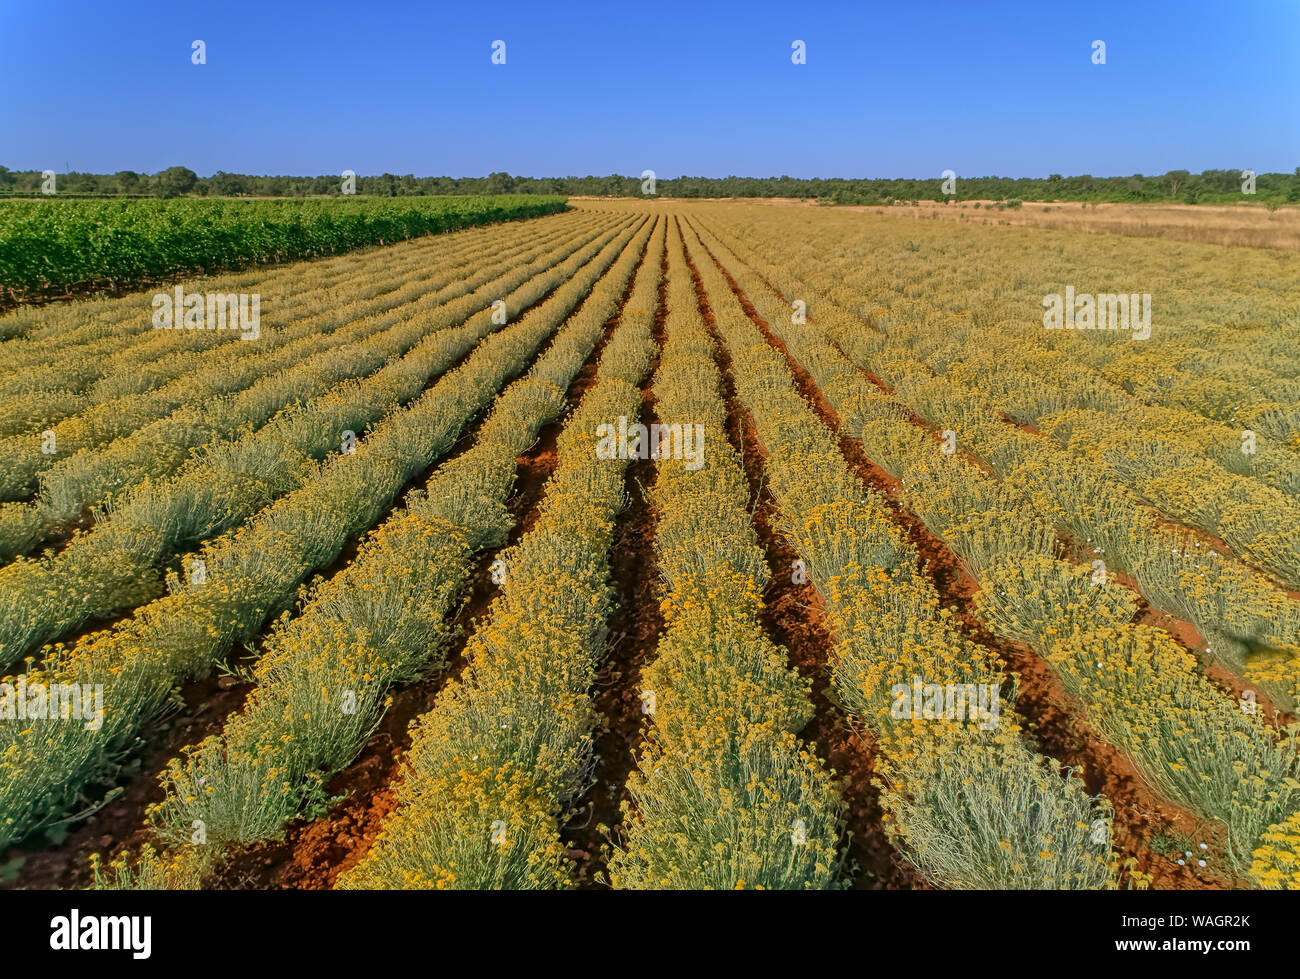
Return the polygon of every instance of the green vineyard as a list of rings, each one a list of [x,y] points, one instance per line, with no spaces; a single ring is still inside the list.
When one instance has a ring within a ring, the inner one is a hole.
[[[71,288],[94,286],[116,289],[177,274],[220,272],[262,262],[280,262],[325,255],[493,222],[555,213],[565,206],[563,197],[505,194],[497,196],[385,200],[276,200],[178,199],[151,201],[95,201],[74,199],[6,202],[0,209],[0,288],[11,300]],[[22,324],[5,324],[19,330]]]

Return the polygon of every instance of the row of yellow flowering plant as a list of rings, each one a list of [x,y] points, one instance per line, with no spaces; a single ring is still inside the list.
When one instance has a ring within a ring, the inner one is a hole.
[[[749,494],[740,456],[726,435],[727,410],[714,345],[702,318],[676,223],[671,224],[664,348],[653,383],[658,424],[709,440],[698,468],[662,452],[650,500],[656,517],[656,566],[665,583],[661,603],[665,625],[656,660],[641,673],[641,701],[648,726],[623,808],[623,834],[610,851],[608,881],[618,889],[821,889],[835,885],[840,868],[843,802],[824,764],[797,734],[813,715],[808,684],[789,664],[787,651],[771,642],[760,623],[761,595],[771,576],[751,520]]]
[[[120,298],[20,309],[0,319],[0,334],[10,355],[0,367],[0,436],[23,432],[22,423],[45,425],[66,416],[62,406],[83,407],[101,393],[147,390],[153,380],[152,368],[159,368],[166,376],[175,357],[179,363],[225,343],[229,336],[191,329],[165,336],[154,332],[153,311],[146,293],[135,292]],[[182,281],[182,292],[265,293],[278,298],[265,311],[267,325],[280,328],[334,300],[356,301],[393,290],[402,284],[386,278],[384,266],[403,266],[409,271],[439,263],[470,242],[490,246],[504,231],[499,225],[415,241],[380,253],[371,252]],[[122,371],[134,368],[143,371],[134,384]],[[413,285],[403,292],[414,298],[421,294]],[[49,395],[47,407],[41,408],[39,392]]]
[[[0,723],[0,844],[24,835],[62,810],[95,773],[165,703],[174,685],[188,677],[205,675],[239,641],[251,640],[269,619],[291,605],[299,585],[314,571],[331,563],[350,539],[371,525],[405,484],[451,448],[466,423],[489,405],[504,383],[526,367],[632,238],[636,224],[622,230],[537,306],[510,325],[482,339],[463,362],[424,391],[410,406],[389,415],[348,453],[337,454],[313,470],[313,477],[236,529],[205,545],[194,559],[203,561],[204,577],[170,575],[171,594],[150,602],[110,629],[86,636],[69,649],[55,648],[29,677],[45,682],[102,684],[105,710],[104,722],[94,730],[67,723],[31,729]]]
[[[162,384],[155,368],[132,370],[132,380],[148,389],[98,401],[95,406],[54,425],[47,433],[16,436],[0,441],[1,495],[28,496],[39,473],[41,489],[34,501],[0,503],[0,561],[25,553],[88,507],[102,506],[109,497],[119,498],[140,480],[165,478],[179,469],[196,449],[261,427],[281,409],[317,398],[345,379],[368,375],[400,356],[440,324],[457,324],[489,303],[480,286],[494,292],[510,283],[496,280],[552,251],[555,238],[582,232],[558,230],[483,259],[481,242],[448,255],[446,268],[437,267],[436,277],[397,288],[415,272],[399,262],[390,285],[376,300],[349,301],[345,294],[325,312],[300,318],[256,344],[240,344],[221,354],[220,370],[196,355],[183,373]]]
[[[1096,733],[1126,753],[1150,784],[1172,801],[1223,827],[1229,871],[1244,876],[1261,833],[1300,803],[1296,730],[1276,731],[1265,722],[1263,714],[1224,695],[1200,671],[1198,661],[1165,632],[1131,623],[1138,607],[1131,591],[1112,577],[1060,558],[1050,522],[1018,494],[1012,478],[1000,482],[958,453],[944,453],[942,443],[905,420],[910,406],[872,386],[813,324],[781,324],[780,331],[875,462],[902,481],[905,504],[963,559],[983,587],[974,610],[994,633],[1033,646],[1058,673]],[[766,288],[760,279],[735,262],[739,277],[757,294]],[[776,295],[770,290],[758,309],[777,309]]]
[[[594,731],[600,720],[589,695],[606,648],[605,625],[613,601],[608,568],[616,516],[626,503],[624,480],[628,459],[598,454],[600,426],[639,416],[642,398],[638,386],[648,370],[654,347],[652,331],[663,248],[663,223],[659,225],[612,337],[602,351],[594,382],[565,424],[557,442],[557,461],[533,526],[501,556],[505,581],[467,645],[465,670],[441,691],[432,709],[413,723],[408,770],[397,788],[398,804],[365,857],[338,880],[342,888],[529,889],[567,887],[572,869],[560,831],[571,802],[589,785]],[[612,309],[618,293],[608,292],[596,305]]]
[[[818,293],[815,318],[818,328],[858,366],[872,371],[892,388],[900,403],[893,406],[903,417],[915,411],[939,431],[950,431],[957,449],[972,453],[1003,479],[1003,492],[1014,494],[1024,506],[1093,549],[1088,561],[1103,561],[1104,572],[1125,571],[1154,606],[1196,624],[1213,656],[1289,710],[1300,698],[1300,604],[1260,573],[1205,543],[1187,529],[1171,527],[1166,515],[1146,505],[1100,463],[1071,454],[1048,439],[1000,420],[1001,411],[1014,418],[1038,417],[1040,404],[1057,411],[1065,402],[1059,389],[1041,380],[1006,364],[1023,350],[998,347],[995,354],[953,354],[952,330],[936,330],[932,319],[919,324],[893,322],[887,340],[857,315]],[[843,399],[848,406],[863,397],[866,420],[885,402],[843,363],[823,377],[829,391],[842,382],[857,390]],[[1115,410],[1116,392],[1075,378],[1076,396]],[[759,263],[765,275],[781,279],[789,294],[809,294],[813,288],[786,269]],[[843,419],[851,430],[860,420],[851,406]],[[982,362],[978,371],[970,365],[977,356]],[[931,372],[947,370],[946,380]]]
[[[429,292],[412,278],[420,270],[492,247],[492,230],[476,228],[471,237],[451,236],[414,243],[384,255],[356,255],[323,263],[303,263],[263,273],[182,283],[186,296],[210,291],[224,295],[259,295],[256,343],[236,342],[243,329],[158,329],[153,326],[154,307],[148,294],[133,293],[102,305],[94,302],[45,307],[28,315],[41,326],[25,337],[6,342],[11,355],[0,368],[0,438],[0,461],[21,467],[0,481],[0,499],[33,486],[32,475],[75,450],[119,431],[152,402],[165,407],[167,399],[158,389],[200,366],[236,364],[316,331],[326,332],[370,313],[415,301]],[[39,469],[31,468],[32,439],[11,438],[53,428],[64,451],[37,461]],[[59,425],[79,414],[85,416],[77,423]],[[173,297],[173,287],[165,286],[162,295]],[[124,417],[117,421],[112,404]]]
[[[451,632],[449,617],[470,579],[474,554],[504,544],[514,521],[506,505],[515,483],[515,459],[564,408],[564,391],[591,352],[634,269],[651,230],[647,227],[622,255],[523,378],[514,382],[497,398],[471,449],[438,469],[425,488],[365,539],[355,560],[339,574],[309,590],[300,614],[282,617],[250,675],[255,685],[241,711],[222,730],[170,763],[160,777],[165,796],[148,813],[159,838],[174,850],[196,843],[194,827],[202,827],[200,849],[213,863],[227,846],[276,838],[289,820],[322,797],[322,784],[356,757],[384,713],[392,686],[438,672],[445,664]],[[141,871],[129,868],[100,886],[135,886]],[[142,852],[142,861],[170,865],[171,856]]]
[[[872,732],[879,750],[877,771],[887,828],[902,851],[930,882],[942,887],[1027,888],[1099,888],[1113,885],[1109,805],[1089,796],[1077,775],[1037,752],[1023,734],[998,656],[964,636],[940,600],[915,550],[889,516],[889,502],[859,481],[841,455],[833,434],[794,390],[791,370],[745,314],[714,260],[715,252],[795,358],[829,358],[809,342],[811,334],[784,327],[770,292],[713,239],[706,248],[697,241],[693,249],[723,337],[733,359],[737,395],[751,412],[767,451],[769,484],[784,514],[783,527],[799,552],[827,610],[836,637],[833,681],[844,706]],[[944,692],[937,702],[916,695],[933,687]]]
[[[311,263],[268,273],[264,280],[245,286],[269,300],[259,306],[259,335],[256,343],[231,343],[231,332],[201,329],[138,332],[138,325],[150,326],[152,308],[147,295],[134,294],[114,301],[108,321],[116,332],[84,342],[77,339],[84,331],[70,328],[60,337],[46,340],[14,340],[13,359],[0,368],[0,405],[6,412],[0,440],[0,458],[5,472],[0,498],[16,497],[35,488],[35,476],[70,453],[105,442],[129,430],[132,420],[165,415],[184,393],[173,383],[186,374],[203,383],[195,368],[218,365],[237,374],[245,362],[318,334],[327,339],[337,329],[369,314],[412,302],[423,294],[409,278],[422,264],[447,260],[475,250],[474,243],[447,238],[434,251],[429,244],[392,262],[392,268],[376,264],[365,279],[354,277],[351,293],[343,270],[328,271]],[[34,452],[30,433],[44,428],[53,429],[60,452],[50,456]],[[204,283],[204,290],[223,291],[224,282]],[[53,320],[62,307],[48,307]],[[42,356],[50,359],[31,365],[30,359]]]
[[[138,482],[89,533],[78,534],[60,553],[38,560],[20,559],[0,570],[0,664],[6,664],[90,618],[140,604],[158,591],[157,567],[174,555],[239,525],[274,499],[313,480],[317,461],[353,448],[344,432],[359,437],[366,428],[419,396],[433,379],[503,325],[503,319],[482,306],[492,287],[481,288],[474,303],[457,303],[436,312],[426,327],[434,331],[401,358],[391,361],[370,377],[346,380],[304,406],[288,409],[258,431],[208,446],[172,477]],[[546,269],[539,274],[534,266],[506,275],[509,280],[523,280],[505,297],[506,311],[527,309],[588,262],[618,231],[614,227],[558,264],[538,260]]]
[[[1184,430],[1212,438],[1214,458],[1241,463],[1241,430],[1253,430],[1275,461],[1300,445],[1300,399],[1294,379],[1300,371],[1300,331],[1289,299],[1300,286],[1300,273],[1268,252],[1235,248],[1232,262],[1224,263],[1221,250],[1151,239],[1101,238],[1039,230],[1008,232],[946,224],[908,224],[824,211],[766,213],[723,207],[710,209],[711,225],[726,228],[729,243],[761,246],[778,266],[826,276],[824,295],[892,332],[922,323],[934,350],[948,349],[961,360],[982,349],[996,354],[999,364],[1028,363],[1039,375],[1072,385],[1079,380],[1110,402],[1117,395],[1140,416],[1147,405],[1169,410]],[[1126,330],[1043,330],[1043,294],[1059,292],[1069,282],[1094,284],[1102,292],[1154,294],[1155,318],[1150,338],[1132,343]],[[1267,282],[1269,287],[1242,292],[1241,281]],[[1262,459],[1257,455],[1249,469],[1260,471]]]
[[[4,408],[0,437],[8,437],[47,427],[94,404],[103,393],[112,396],[148,389],[150,371],[156,364],[183,363],[210,355],[213,350],[222,355],[237,354],[230,332],[199,330],[163,333],[152,330],[152,305],[137,293],[121,298],[22,308],[4,318],[5,324],[25,323],[24,335],[4,342],[9,355],[0,367],[0,406]],[[265,309],[265,323],[284,330],[312,304],[331,296],[352,275],[339,258],[320,263],[306,263],[280,269],[203,279],[201,289],[225,293],[290,290],[295,294]],[[139,371],[144,387],[134,387],[130,381]],[[188,291],[198,291],[193,281],[183,284]],[[6,463],[14,458],[8,448],[4,455]],[[4,443],[21,452],[21,443]],[[419,243],[421,253],[430,245]]]

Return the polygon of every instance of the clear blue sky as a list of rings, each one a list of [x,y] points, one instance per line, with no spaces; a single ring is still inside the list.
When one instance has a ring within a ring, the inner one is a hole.
[[[380,173],[473,176],[499,170],[536,177],[656,171],[658,176],[931,177],[949,168],[964,176],[1118,175],[1226,167],[1291,172],[1300,162],[1300,0],[1066,2],[1055,0],[878,3],[752,2],[392,2],[26,2],[0,0],[0,163],[15,169],[154,172],[171,165],[262,174]],[[807,43],[807,65],[791,65],[791,41]],[[191,41],[206,41],[207,64],[191,65]],[[490,64],[492,41],[507,43],[506,65]],[[1106,41],[1106,65],[1091,64],[1091,42]]]

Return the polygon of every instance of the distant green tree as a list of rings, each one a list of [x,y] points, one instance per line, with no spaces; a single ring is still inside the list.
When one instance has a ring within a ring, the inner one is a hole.
[[[247,190],[243,176],[219,171],[208,180],[209,192],[218,196],[236,196],[245,194]]]
[[[190,169],[180,166],[174,166],[161,171],[153,176],[152,185],[157,193],[166,198],[181,196],[193,189],[198,179],[196,174]]]
[[[1227,193],[1239,191],[1241,178],[1240,177],[1241,170],[1212,169],[1203,171],[1200,176],[1205,187],[1216,192]]]
[[[516,181],[506,172],[494,172],[489,174],[485,192],[489,194],[507,194],[512,192]]]

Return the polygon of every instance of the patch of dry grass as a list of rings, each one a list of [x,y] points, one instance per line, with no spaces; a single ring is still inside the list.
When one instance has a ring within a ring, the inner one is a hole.
[[[945,205],[923,201],[916,205],[871,206],[853,206],[848,209],[904,215],[911,214],[915,219],[932,218],[988,224],[1026,226],[1095,233],[1159,238],[1200,243],[1291,250],[1300,250],[1300,207],[1285,206],[1272,213],[1259,204],[1224,205],[1048,203],[1026,202],[1019,208],[996,209],[994,201],[967,201]]]

